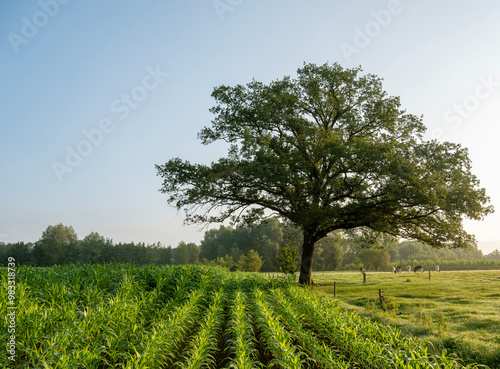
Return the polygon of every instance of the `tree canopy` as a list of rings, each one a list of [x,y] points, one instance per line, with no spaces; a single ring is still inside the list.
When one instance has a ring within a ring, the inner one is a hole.
[[[75,263],[78,258],[78,253],[77,244],[78,240],[77,235],[72,226],[65,226],[61,223],[54,226],[48,226],[35,246],[34,252],[38,259],[43,259],[43,263],[47,265],[60,264],[68,260]]]
[[[382,88],[381,79],[371,74],[361,75],[361,68],[345,69],[336,63],[320,65],[306,64],[298,70],[296,78],[287,77],[265,84],[255,80],[245,85],[215,87],[212,96],[217,104],[210,110],[215,116],[211,126],[201,130],[198,137],[204,145],[222,140],[229,144],[228,155],[209,165],[194,164],[176,157],[155,168],[164,180],[160,191],[169,195],[168,202],[186,211],[186,222],[254,221],[269,212],[302,228],[303,237],[300,283],[310,283],[315,243],[334,230],[362,227],[411,240],[418,240],[435,247],[449,246],[462,247],[475,243],[475,238],[463,229],[463,217],[479,220],[493,211],[484,189],[479,187],[479,180],[472,174],[467,149],[455,143],[423,140],[425,129],[422,119],[403,110],[398,97],[389,96]]]
[[[261,269],[263,262],[257,251],[252,249],[247,254],[241,255],[239,260],[237,264],[237,269],[241,271],[244,271],[257,272]]]
[[[298,266],[298,258],[299,252],[290,242],[282,248],[281,252],[277,255],[277,259],[280,263],[280,270],[286,274],[290,274],[294,275],[297,270]]]

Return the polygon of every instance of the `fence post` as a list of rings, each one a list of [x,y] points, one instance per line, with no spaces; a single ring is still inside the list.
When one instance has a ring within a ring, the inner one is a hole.
[[[385,311],[385,303],[384,299],[385,301],[383,294],[382,296],[382,291],[383,290],[379,289],[379,298],[380,306],[383,311]]]
[[[366,283],[366,272],[364,272],[363,275],[363,283]]]
[[[429,282],[431,279],[431,272],[429,269]]]
[[[334,299],[336,296],[336,282],[334,282]]]

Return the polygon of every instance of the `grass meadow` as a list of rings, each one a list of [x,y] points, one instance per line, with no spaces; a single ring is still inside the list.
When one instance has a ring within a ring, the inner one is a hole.
[[[398,274],[383,272],[367,272],[365,285],[360,272],[318,272],[313,275],[315,293],[333,298],[335,281],[336,301],[344,308],[374,321],[399,327],[405,335],[421,338],[432,343],[437,352],[443,349],[457,353],[459,357],[467,362],[476,362],[488,365],[493,368],[500,368],[500,271],[451,271],[431,272],[430,281],[428,270],[422,273],[404,272]],[[381,289],[386,310],[382,310],[380,306],[379,290]]]

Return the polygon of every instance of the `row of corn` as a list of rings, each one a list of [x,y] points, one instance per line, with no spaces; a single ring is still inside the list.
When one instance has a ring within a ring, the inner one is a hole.
[[[53,267],[47,268],[19,267],[16,276],[15,362],[8,359],[6,349],[0,350],[0,363],[10,368],[180,368],[231,368],[246,369],[267,367],[272,368],[463,368],[458,359],[449,357],[446,353],[432,354],[424,342],[401,336],[400,330],[377,324],[341,310],[334,301],[317,295],[286,280],[268,279],[254,273],[231,273],[222,268],[199,266],[139,266],[115,264]],[[6,304],[0,304],[0,335],[5,343],[10,337]],[[7,272],[2,270],[1,301],[7,301]]]

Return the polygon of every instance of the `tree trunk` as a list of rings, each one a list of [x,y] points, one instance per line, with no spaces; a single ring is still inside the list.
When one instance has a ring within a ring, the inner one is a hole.
[[[302,256],[300,274],[299,279],[299,283],[308,285],[312,283],[312,271],[314,248],[317,239],[309,233],[304,231],[304,239],[302,249]]]

